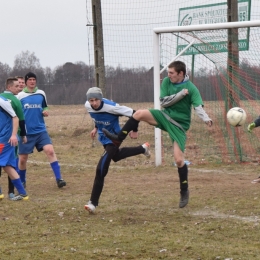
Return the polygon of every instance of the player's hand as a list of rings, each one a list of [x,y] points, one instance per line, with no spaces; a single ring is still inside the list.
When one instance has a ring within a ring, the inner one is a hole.
[[[213,121],[209,120],[211,121],[204,122],[210,127],[213,125]]]
[[[188,89],[183,89],[184,93],[184,95],[188,95],[189,93]]]
[[[11,146],[17,146],[18,144],[18,142],[17,135],[12,135],[9,140],[8,143],[10,143]]]
[[[22,143],[27,143],[27,137],[25,136],[21,136],[22,140]]]
[[[129,131],[129,135],[131,139],[137,139],[138,137],[138,132],[135,132],[131,131],[130,133]]]
[[[97,128],[94,128],[90,133],[91,138],[94,139],[96,135],[97,131]]]
[[[48,117],[49,114],[47,110],[43,111],[42,113],[44,117]]]

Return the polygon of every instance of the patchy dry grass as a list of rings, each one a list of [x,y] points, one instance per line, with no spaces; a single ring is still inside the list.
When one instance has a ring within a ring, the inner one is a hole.
[[[89,137],[89,133],[93,126],[89,117],[82,106],[52,106],[50,116],[46,120],[61,166],[64,178],[68,185],[62,189],[57,188],[49,165],[43,153],[35,153],[29,158],[27,183],[30,200],[22,202],[12,202],[5,198],[0,203],[0,232],[1,236],[0,247],[0,260],[33,259],[112,259],[136,259],[140,260],[157,259],[205,260],[216,259],[259,259],[260,244],[259,237],[260,209],[259,205],[260,193],[260,184],[251,184],[251,180],[258,176],[258,164],[233,164],[229,165],[213,164],[200,165],[192,164],[189,168],[189,174],[191,198],[188,206],[183,209],[178,209],[179,193],[178,178],[176,168],[168,165],[155,167],[153,159],[147,160],[141,155],[116,163],[112,163],[96,214],[90,215],[84,209],[84,205],[89,199],[95,173],[95,167],[104,148],[96,142],[93,144]],[[146,138],[153,144],[153,131],[151,127],[151,132],[136,141],[127,140],[124,145],[139,145]],[[2,188],[7,192],[7,177],[4,173],[1,179]]]

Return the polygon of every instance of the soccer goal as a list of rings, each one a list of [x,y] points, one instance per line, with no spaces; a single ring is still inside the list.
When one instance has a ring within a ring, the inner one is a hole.
[[[209,162],[260,162],[260,129],[254,129],[252,134],[247,131],[247,125],[255,120],[260,113],[260,20],[255,21],[235,22],[210,24],[154,28],[153,32],[154,74],[154,108],[161,109],[159,100],[161,79],[166,76],[167,67],[173,60],[180,60],[186,63],[189,77],[201,92],[205,109],[214,122],[213,127],[209,129],[192,111],[192,120],[191,127],[187,134],[187,140],[185,154],[185,159],[191,163],[202,164]],[[155,128],[155,164],[160,166],[163,162],[174,163],[173,158],[172,144],[167,133]],[[247,122],[241,127],[232,127],[227,123],[226,114],[231,107],[241,107],[247,112]]]

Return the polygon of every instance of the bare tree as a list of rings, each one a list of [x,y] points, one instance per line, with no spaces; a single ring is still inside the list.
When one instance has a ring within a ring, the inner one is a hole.
[[[28,69],[32,71],[36,70],[41,69],[40,60],[36,57],[34,52],[30,53],[29,51],[24,51],[26,52],[22,52],[22,53],[15,56],[14,67],[14,69],[21,70],[25,69],[28,70]]]
[[[35,73],[37,76],[37,85],[39,85],[39,84],[43,86],[43,90],[45,87],[45,80],[44,69],[41,67],[40,62],[40,61],[36,56],[34,52],[24,51],[26,52],[21,52],[21,53],[15,56],[13,71],[12,73],[15,75],[24,75],[30,71]]]
[[[5,88],[5,83],[6,79],[10,76],[12,70],[10,66],[8,64],[4,64],[0,62],[0,87],[1,93]]]

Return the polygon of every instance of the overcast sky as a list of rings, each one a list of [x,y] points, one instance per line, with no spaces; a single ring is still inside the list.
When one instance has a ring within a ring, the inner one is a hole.
[[[88,65],[93,65],[93,46],[92,42],[93,34],[93,28],[85,26],[89,23],[92,24],[91,7],[91,0],[0,0],[0,63],[6,63],[13,68],[15,56],[24,51],[34,52],[37,58],[39,58],[41,66],[54,68],[67,62],[73,62],[82,61]],[[225,2],[221,0],[173,0],[102,0],[102,10],[104,37],[105,63],[111,65],[116,66],[120,64],[124,66],[145,66],[150,67],[153,65],[152,46],[152,29],[155,27],[178,25],[179,8],[184,8],[201,5]],[[259,19],[260,0],[252,0],[251,15],[252,20]]]
[[[38,0],[0,0],[0,8],[1,12],[0,19],[0,63],[6,63],[13,68],[15,56],[23,51],[27,51],[34,52],[36,56],[40,59],[40,63],[42,67],[51,67],[52,69],[58,65],[62,65],[66,62],[71,62],[82,61],[88,64],[88,31],[86,26],[87,22],[86,7],[86,0],[46,0],[42,1]]]

